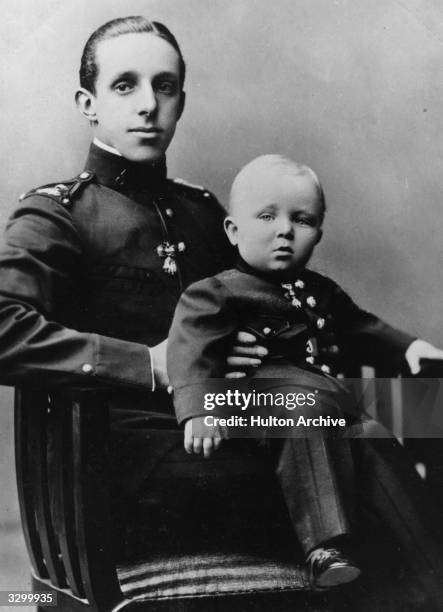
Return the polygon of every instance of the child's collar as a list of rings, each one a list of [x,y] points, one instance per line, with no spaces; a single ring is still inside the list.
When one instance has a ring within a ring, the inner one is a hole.
[[[295,282],[303,277],[305,273],[305,268],[304,268],[298,272],[294,273],[293,277],[289,278],[282,278],[277,275],[273,273],[269,273],[263,272],[257,270],[251,266],[239,255],[237,260],[236,267],[239,271],[258,277],[266,281],[276,285],[280,285],[285,282]]]

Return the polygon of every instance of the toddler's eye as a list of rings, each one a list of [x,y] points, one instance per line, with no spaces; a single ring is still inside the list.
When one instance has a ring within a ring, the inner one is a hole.
[[[303,225],[310,227],[312,227],[315,225],[315,221],[313,219],[307,218],[298,218],[297,221],[298,224]]]
[[[268,213],[262,213],[259,217],[259,219],[265,221],[265,222],[269,222],[273,220],[274,218],[274,216],[272,214]]]

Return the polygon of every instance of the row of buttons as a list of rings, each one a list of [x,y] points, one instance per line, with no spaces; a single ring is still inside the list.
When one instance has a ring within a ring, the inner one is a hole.
[[[298,279],[293,283],[282,283],[282,288],[286,289],[285,297],[287,297],[296,308],[302,308],[302,303],[296,293],[295,289],[305,289],[305,281]],[[307,341],[306,348],[307,355],[305,361],[311,365],[316,365],[315,353],[316,353],[315,344],[315,339],[311,339]],[[314,296],[310,295],[306,299],[306,303],[310,308],[314,308],[317,306],[317,302]],[[326,321],[324,317],[318,317],[316,320],[316,325],[317,329],[321,330],[326,326]],[[325,364],[321,364],[320,367],[321,371],[327,374],[331,374],[331,370],[329,366]],[[330,352],[334,353],[338,353],[338,347],[334,345],[330,348]]]

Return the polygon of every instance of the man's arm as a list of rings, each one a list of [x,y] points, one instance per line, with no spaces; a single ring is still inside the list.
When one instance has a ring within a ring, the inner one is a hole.
[[[0,384],[19,384],[27,381],[36,384],[80,384],[88,386],[124,386],[149,390],[153,387],[149,349],[144,345],[68,328],[57,322],[57,303],[73,298],[79,269],[83,265],[81,240],[68,211],[54,199],[39,195],[32,195],[23,200],[10,219],[6,229],[4,245],[0,252]]]

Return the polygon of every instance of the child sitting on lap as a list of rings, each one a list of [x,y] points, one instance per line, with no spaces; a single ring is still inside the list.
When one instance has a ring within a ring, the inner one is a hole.
[[[183,294],[178,304],[168,340],[168,371],[174,390],[174,401],[178,421],[185,424],[185,447],[188,452],[202,452],[207,458],[230,433],[226,427],[203,423],[206,413],[201,399],[210,379],[223,377],[226,369],[226,356],[238,330],[251,330],[269,350],[268,356],[254,376],[287,379],[285,387],[297,391],[317,391],[316,410],[326,406],[331,416],[338,415],[347,396],[339,379],[348,360],[375,364],[380,355],[400,364],[406,356],[413,368],[421,357],[443,358],[443,353],[434,347],[388,325],[373,315],[359,308],[335,282],[306,268],[315,247],[321,239],[325,205],[323,190],[316,174],[309,168],[278,155],[264,155],[247,164],[236,177],[230,194],[230,214],[225,220],[225,230],[232,244],[238,246],[239,260],[237,267],[193,284]],[[351,462],[347,439],[336,439],[323,430],[303,438],[292,436],[280,441],[276,470],[293,527],[306,555],[312,582],[315,587],[327,587],[349,582],[360,574],[358,567],[345,553],[344,543],[350,532],[348,514],[337,472],[337,462]]]

